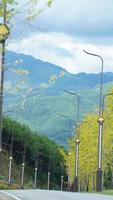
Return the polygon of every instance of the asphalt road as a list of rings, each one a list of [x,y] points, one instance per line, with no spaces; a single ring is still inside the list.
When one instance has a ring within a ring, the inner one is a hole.
[[[8,194],[8,196],[6,195],[8,197],[7,200],[11,199],[11,196],[9,195],[12,195],[12,200],[43,200],[113,200],[113,196],[110,196],[98,194],[79,193],[64,192],[56,191],[39,190],[13,190],[9,191],[5,191],[6,194]],[[1,200],[1,197],[0,199]]]

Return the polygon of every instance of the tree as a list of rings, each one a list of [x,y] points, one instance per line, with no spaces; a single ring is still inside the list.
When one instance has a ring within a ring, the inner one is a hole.
[[[20,8],[19,3],[18,1],[18,4],[16,0],[2,0],[1,4],[0,5],[0,18],[2,18],[3,24],[5,26],[1,26],[7,28],[6,24],[10,24],[8,23],[11,22],[12,17],[17,14],[21,12],[24,12],[24,16],[26,20],[32,20],[38,16],[47,6],[50,8],[54,0],[46,0],[46,6],[45,6],[37,11],[38,10],[35,10],[36,5],[39,4],[39,0],[28,0],[23,7],[24,8]],[[2,114],[3,110],[3,103],[4,85],[4,79],[5,61],[6,43],[6,39],[7,38],[3,37],[4,33],[4,28],[3,31],[0,32],[0,38],[2,37],[1,41],[0,39],[1,47],[0,46],[1,50],[1,73],[0,78],[1,76],[0,83],[0,153],[2,150],[2,122],[3,118]],[[21,9],[25,8],[24,9],[24,10]],[[3,32],[3,36],[2,34]]]
[[[40,4],[41,0],[29,0],[21,2],[17,0],[2,0],[1,4],[0,5],[0,17],[4,17],[4,5],[6,5],[6,19],[8,23],[13,16],[14,18],[14,15],[21,13],[21,14],[24,13],[24,18],[27,20],[32,20],[34,19],[45,10],[48,5],[49,9],[54,1],[55,0],[43,0],[43,2],[42,6],[39,6],[39,8],[37,8],[37,5],[41,5]]]
[[[81,186],[82,190],[88,190],[90,191],[95,188],[96,182],[97,161],[98,159],[98,122],[97,124],[98,115],[96,114],[91,114],[89,113],[85,118],[83,123],[79,126],[79,131],[78,136],[80,140],[79,151],[79,183],[81,183]],[[105,182],[104,186],[108,187],[110,181],[111,171],[113,172],[113,134],[112,129],[113,131],[113,95],[111,95],[106,98],[104,111],[104,115],[105,123],[104,121],[103,141],[103,170],[105,181]],[[72,183],[74,179],[74,173],[75,151],[75,137],[70,140],[69,144],[73,157],[71,160],[72,172]],[[110,91],[110,93],[113,93],[113,87]],[[112,177],[113,175],[113,173],[112,172]]]
[[[64,159],[61,153],[61,149],[63,152],[63,148],[58,145],[54,142],[49,139],[45,136],[42,135],[42,136],[37,133],[35,133],[28,128],[28,127],[8,118],[4,118],[3,137],[3,143],[7,150],[8,151],[9,151],[9,147],[11,143],[11,138],[12,132],[14,137],[13,146],[13,157],[15,161],[18,165],[22,163],[22,159],[24,147],[25,140],[26,138],[26,154],[25,158],[26,166],[27,168],[31,167],[32,168],[31,173],[32,177],[34,177],[34,174],[35,162],[37,158],[37,154],[38,154],[38,158],[37,162],[38,168],[38,177],[40,185],[45,186],[43,185],[47,183],[47,174],[49,169],[51,173],[51,188],[59,188],[60,184],[60,180],[62,172],[62,167],[63,167],[64,180],[66,175],[65,170],[65,164]],[[61,167],[60,163],[63,163]]]

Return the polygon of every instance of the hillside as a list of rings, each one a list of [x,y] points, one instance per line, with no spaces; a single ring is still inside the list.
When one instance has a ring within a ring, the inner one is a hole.
[[[81,121],[86,113],[94,111],[98,104],[99,100],[99,90],[100,74],[90,74],[82,73],[74,75],[69,73],[65,70],[58,66],[53,65],[23,54],[17,54],[13,52],[7,52],[7,61],[9,68],[6,72],[5,78],[6,82],[5,102],[4,106],[5,114],[10,116],[15,119],[16,118],[19,122],[24,123],[28,125],[34,130],[43,134],[46,134],[57,142],[62,144],[66,144],[68,139],[74,132],[75,119],[76,111],[77,106],[75,96],[70,96],[63,91],[67,90],[72,90],[79,94],[81,99],[80,104],[80,119]],[[104,88],[105,92],[110,88],[113,83],[113,73],[104,73]],[[15,70],[25,69],[27,73],[18,73]],[[63,115],[69,116],[67,117],[69,118],[61,116]]]
[[[37,182],[38,188],[47,188],[47,177],[48,171],[50,171],[52,175],[51,180],[50,187],[55,189],[56,187],[60,188],[60,184],[61,174],[64,173],[64,177],[66,178],[65,167],[65,163],[63,157],[60,153],[59,149],[63,148],[59,146],[53,141],[52,141],[45,136],[41,136],[37,134],[32,131],[26,126],[16,122],[16,121],[12,120],[9,118],[5,118],[3,122],[3,135],[2,144],[3,150],[0,156],[0,182],[1,180],[7,182],[8,182],[9,157],[12,156],[13,158],[12,162],[11,179],[11,183],[15,183],[19,188],[20,186],[21,180],[22,164],[24,161],[25,165],[25,169],[24,186],[29,187],[33,187],[34,185],[34,169],[38,167]],[[12,141],[12,135],[13,137],[13,144]],[[0,183],[0,187],[1,189],[1,185]],[[61,165],[62,162],[62,167]]]

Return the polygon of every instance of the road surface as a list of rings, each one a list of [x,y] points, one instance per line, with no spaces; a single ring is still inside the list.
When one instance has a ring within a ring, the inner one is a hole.
[[[4,198],[3,200],[5,199],[10,200],[10,199],[15,200],[113,200],[113,196],[110,196],[98,194],[79,193],[64,192],[56,191],[39,190],[11,190],[9,191],[4,191],[6,195],[7,198],[6,199]],[[1,196],[0,198],[0,200],[2,200]],[[1,195],[1,191],[0,194]]]

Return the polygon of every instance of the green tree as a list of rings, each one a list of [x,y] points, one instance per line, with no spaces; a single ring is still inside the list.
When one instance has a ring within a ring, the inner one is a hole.
[[[62,149],[63,152],[63,148],[58,145],[54,142],[49,139],[45,136],[41,136],[40,134],[35,133],[28,128],[28,127],[10,119],[11,118],[5,118],[4,120],[3,133],[3,146],[9,153],[9,147],[11,143],[11,135],[13,134],[14,138],[13,149],[13,157],[15,161],[19,164],[23,163],[22,162],[22,159],[25,141],[25,138],[27,142],[26,145],[26,157],[25,161],[27,169],[28,172],[30,167],[30,172],[33,178],[34,176],[34,169],[36,165],[37,154],[38,156],[38,178],[40,187],[44,187],[44,185],[47,185],[47,174],[50,169],[51,175],[51,188],[60,188],[60,181],[62,173],[63,173],[64,177],[64,181],[66,176],[65,166],[65,162],[63,157],[60,151]],[[62,162],[62,167],[61,165]]]

